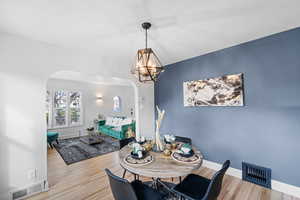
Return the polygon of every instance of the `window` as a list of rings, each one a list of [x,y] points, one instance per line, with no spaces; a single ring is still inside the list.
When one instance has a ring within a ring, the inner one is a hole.
[[[54,125],[55,127],[66,126],[67,124],[67,96],[66,92],[61,90],[62,91],[56,91],[54,94]]]
[[[71,92],[69,93],[70,101],[69,105],[70,113],[70,125],[77,125],[81,123],[81,94],[78,92]]]
[[[47,91],[46,106],[46,117],[48,128],[57,128],[64,127],[77,126],[82,124],[82,112],[81,97],[81,93],[77,91],[68,92],[64,90],[56,90],[58,91],[54,91],[51,99],[51,92]],[[51,109],[53,113],[51,116]],[[53,101],[50,100],[52,99]]]

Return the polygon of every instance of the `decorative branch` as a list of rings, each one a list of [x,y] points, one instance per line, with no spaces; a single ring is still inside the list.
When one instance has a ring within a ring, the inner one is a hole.
[[[162,110],[162,112],[157,105],[156,107],[158,114],[158,116],[156,122],[156,128],[155,139],[155,143],[157,147],[158,152],[159,151],[163,151],[163,146],[160,135],[159,130],[161,126],[161,123],[164,117],[165,111],[166,110]]]

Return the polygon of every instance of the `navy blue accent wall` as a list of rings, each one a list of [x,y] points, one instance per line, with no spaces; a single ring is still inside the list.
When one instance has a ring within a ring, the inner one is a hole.
[[[272,168],[272,178],[290,184],[300,186],[300,83],[300,28],[288,31],[264,38],[176,63],[166,66],[166,69],[155,86],[155,102],[161,109],[165,109],[166,113],[161,132],[191,137],[195,145],[203,152],[205,159],[221,163],[227,159],[232,160],[232,167],[240,169],[243,161]],[[189,80],[198,80],[236,73],[244,73],[245,107],[183,107],[183,82]]]

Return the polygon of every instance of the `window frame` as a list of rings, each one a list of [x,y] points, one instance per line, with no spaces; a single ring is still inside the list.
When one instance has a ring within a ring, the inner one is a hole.
[[[48,130],[55,129],[59,129],[76,127],[83,126],[83,100],[82,93],[83,92],[74,90],[58,89],[54,89],[50,90],[46,90],[50,92],[50,100],[49,123],[48,121],[49,124],[47,128]],[[64,125],[56,125],[55,120],[55,112],[57,109],[54,105],[54,101],[55,93],[58,91],[63,91],[65,92],[67,97],[66,100],[66,124]],[[75,93],[73,92],[78,92],[80,95],[80,107],[79,105],[80,113],[79,111],[80,116],[79,123],[73,124],[71,124],[70,109],[70,93]]]
[[[53,121],[52,116],[53,111],[52,106],[52,100],[53,102],[52,96],[52,92],[50,90],[46,90],[46,101],[47,101],[48,95],[49,93],[49,101],[50,102],[46,102],[46,104],[48,103],[48,110],[45,111],[48,112],[48,124],[46,120],[47,129],[52,128]]]

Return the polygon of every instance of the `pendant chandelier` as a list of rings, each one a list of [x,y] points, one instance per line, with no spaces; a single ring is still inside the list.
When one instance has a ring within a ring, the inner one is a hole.
[[[142,27],[145,31],[145,49],[140,49],[138,50],[134,66],[133,65],[132,73],[136,75],[138,78],[139,82],[145,83],[148,82],[155,82],[158,78],[160,74],[164,69],[161,63],[156,55],[152,49],[147,47],[147,32],[150,27],[151,27],[151,23],[147,22],[146,22],[142,24]]]

